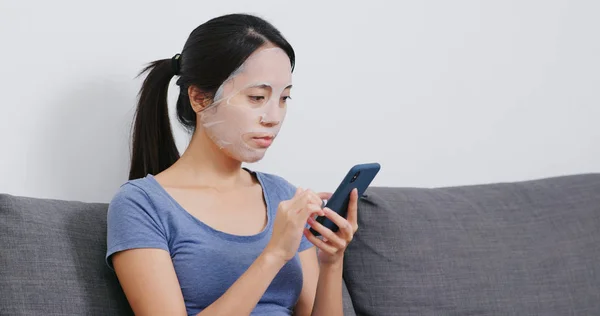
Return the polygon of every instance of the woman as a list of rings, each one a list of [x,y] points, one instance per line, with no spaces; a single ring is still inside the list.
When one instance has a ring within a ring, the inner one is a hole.
[[[123,185],[111,202],[108,213],[108,239],[107,262],[114,270],[134,312],[139,315],[242,315],[253,313],[268,315],[342,315],[342,274],[343,254],[356,229],[356,192],[352,192],[348,218],[344,219],[320,204],[330,195],[295,188],[280,177],[242,168],[241,163],[259,161],[277,135],[283,121],[290,96],[292,72],[295,58],[293,48],[271,24],[255,16],[236,14],[215,18],[201,25],[191,33],[180,55],[151,63],[143,72],[149,72],[141,88],[134,126],[130,181]],[[181,158],[176,148],[169,121],[166,97],[169,83],[173,76],[179,76],[180,93],[177,103],[177,118],[193,134],[190,143]],[[314,221],[316,215],[327,216],[341,228],[336,234]],[[318,240],[307,228],[307,223],[325,237]]]

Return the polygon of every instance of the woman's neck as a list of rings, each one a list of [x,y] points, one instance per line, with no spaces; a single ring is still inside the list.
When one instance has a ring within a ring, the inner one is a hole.
[[[189,145],[181,157],[171,168],[170,172],[177,178],[177,182],[184,185],[203,186],[207,186],[226,189],[236,187],[247,182],[249,174],[241,169],[241,162],[230,157],[212,141],[208,137],[203,131],[196,131],[193,135]]]

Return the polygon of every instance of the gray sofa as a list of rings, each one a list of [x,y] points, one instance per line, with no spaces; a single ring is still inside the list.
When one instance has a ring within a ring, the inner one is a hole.
[[[346,285],[345,306],[347,315],[493,315],[600,315],[600,174],[585,174],[514,183],[431,189],[403,188],[370,188],[359,204],[359,231],[347,251],[344,275]],[[106,205],[66,201],[49,200],[0,195],[0,315],[125,315],[132,314],[114,275],[104,264]]]

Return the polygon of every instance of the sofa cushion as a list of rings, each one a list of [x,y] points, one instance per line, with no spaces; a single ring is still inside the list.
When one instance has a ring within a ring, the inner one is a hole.
[[[132,314],[114,273],[106,265],[104,259],[106,248],[106,219],[107,205],[16,197],[8,195],[0,195],[0,240],[2,244],[0,251],[0,315],[128,315]]]
[[[371,188],[359,203],[359,229],[345,256],[344,275],[357,315],[600,315],[600,173],[554,178],[523,182],[434,189]]]

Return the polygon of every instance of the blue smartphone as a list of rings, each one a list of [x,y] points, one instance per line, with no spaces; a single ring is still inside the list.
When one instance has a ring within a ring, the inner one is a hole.
[[[346,219],[350,196],[351,191],[356,188],[358,191],[358,197],[360,198],[369,186],[379,171],[381,167],[379,163],[369,163],[356,165],[350,169],[345,177],[326,204],[325,207],[329,208]],[[337,225],[324,216],[319,216],[315,220],[334,232],[339,231]],[[313,235],[318,236],[321,234],[311,227],[310,230]]]

